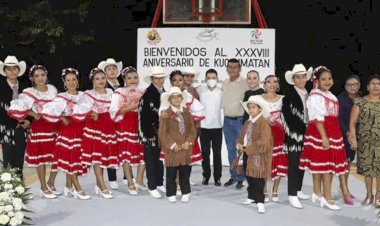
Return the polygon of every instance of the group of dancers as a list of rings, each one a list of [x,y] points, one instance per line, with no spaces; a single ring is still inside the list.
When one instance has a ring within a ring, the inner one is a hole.
[[[237,190],[243,188],[243,179],[248,181],[248,198],[242,204],[256,203],[259,214],[265,212],[264,203],[270,201],[266,181],[272,179],[271,200],[279,202],[278,188],[283,177],[288,177],[288,194],[290,205],[296,208],[303,208],[300,200],[311,198],[302,191],[304,170],[309,170],[313,177],[312,201],[333,210],[339,210],[332,197],[332,179],[334,174],[340,177],[340,188],[345,204],[353,205],[353,198],[347,186],[348,165],[346,152],[338,120],[339,107],[337,98],[329,91],[333,84],[332,72],[325,66],[306,69],[304,65],[297,64],[285,74],[285,80],[291,86],[286,96],[279,95],[279,77],[272,75],[265,76],[263,88],[260,87],[260,76],[258,71],[250,69],[245,80],[240,74],[241,66],[237,59],[230,59],[227,65],[228,78],[219,87],[218,72],[213,69],[207,70],[204,76],[206,83],[196,88],[192,83],[198,75],[192,67],[172,71],[169,76],[171,87],[167,92],[163,86],[167,75],[161,67],[151,67],[149,75],[139,76],[136,69],[130,66],[122,69],[122,63],[110,58],[100,63],[88,74],[94,88],[79,92],[79,71],[73,68],[62,69],[61,78],[66,92],[58,93],[56,88],[48,82],[48,69],[42,65],[33,65],[28,72],[32,86],[19,91],[21,84],[16,77],[23,75],[26,69],[25,63],[10,55],[0,65],[0,74],[4,75],[12,93],[8,106],[1,106],[14,121],[17,129],[1,131],[12,135],[2,137],[3,150],[5,139],[14,140],[17,130],[28,128],[25,161],[29,166],[36,166],[41,187],[40,196],[51,200],[62,193],[55,188],[55,179],[58,171],[66,172],[66,185],[63,190],[64,195],[86,200],[91,198],[82,188],[78,177],[87,173],[91,165],[96,176],[95,193],[106,199],[115,197],[106,185],[103,170],[122,168],[128,193],[136,196],[139,190],[148,190],[152,197],[161,199],[161,193],[166,193],[169,202],[177,202],[176,195],[180,193],[182,203],[190,200],[191,184],[190,176],[192,164],[202,161],[203,176],[202,185],[208,185],[211,176],[210,161],[210,149],[213,153],[214,182],[216,186],[221,186],[222,167],[221,160],[222,130],[225,136],[230,164],[237,163],[230,169],[231,177],[223,186],[228,187],[236,183]],[[313,77],[314,83],[311,93],[305,89],[306,82]],[[138,87],[141,76],[149,85],[144,91]],[[51,165],[51,172],[46,182],[46,165]],[[135,179],[133,175],[132,168],[135,164],[139,168]],[[118,189],[114,181],[110,181],[111,189]],[[10,160],[11,167],[19,167],[14,160]],[[146,170],[147,186],[142,182]],[[224,121],[222,124],[222,111],[224,111]],[[164,187],[164,165],[166,178]],[[241,164],[243,171],[237,171]]]

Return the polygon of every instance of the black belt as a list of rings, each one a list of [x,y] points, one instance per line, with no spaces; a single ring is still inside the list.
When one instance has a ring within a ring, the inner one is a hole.
[[[236,117],[224,116],[227,118],[231,120],[236,120],[241,119],[244,117],[242,116],[234,116]]]

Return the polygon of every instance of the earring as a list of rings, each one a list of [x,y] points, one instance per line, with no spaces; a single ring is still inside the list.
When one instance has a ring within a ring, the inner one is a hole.
[[[267,92],[267,91],[264,85],[263,89],[266,94]]]
[[[31,82],[32,86],[34,86],[34,81],[32,79]]]
[[[79,84],[78,82],[76,88],[78,89],[79,88]]]
[[[279,92],[280,91],[280,87],[279,86],[276,90],[276,92]]]
[[[64,84],[64,89],[67,90],[67,86],[65,85]]]

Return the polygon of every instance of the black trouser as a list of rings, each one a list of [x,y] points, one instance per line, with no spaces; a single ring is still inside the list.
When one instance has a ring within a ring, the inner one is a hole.
[[[155,190],[158,186],[162,186],[163,184],[163,175],[164,173],[163,162],[159,160],[160,154],[160,150],[158,146],[153,146],[145,144],[144,147],[144,158],[146,170],[146,175],[148,182],[147,182],[149,190]]]
[[[291,151],[292,152],[288,152],[288,195],[291,196],[297,196],[297,191],[301,191],[302,187],[304,174],[304,170],[300,170],[299,167],[300,158],[301,152]]]
[[[264,203],[264,191],[265,179],[263,178],[256,178],[248,176],[246,176],[247,182],[248,180],[249,187],[253,188],[247,192],[252,193],[247,195],[249,196],[247,197],[252,197],[251,199],[255,200],[255,203]]]
[[[210,146],[212,146],[213,158],[213,165],[214,171],[213,175],[215,181],[220,180],[222,173],[221,146],[222,148],[222,128],[218,129],[207,129],[201,128],[200,140],[202,152],[203,159],[202,164],[203,173],[202,173],[204,178],[209,179],[211,175],[210,162]]]
[[[244,176],[246,176],[247,162],[248,156],[244,151],[243,154],[243,172]],[[254,195],[253,197],[254,189],[252,185],[248,184],[247,189],[248,194],[248,198],[254,200]]]
[[[107,168],[108,179],[110,182],[115,181],[117,180],[116,169],[111,168]],[[127,179],[125,175],[125,173],[123,179]]]
[[[2,144],[3,154],[3,163],[4,167],[8,167],[9,166],[12,168],[18,168],[17,173],[21,176],[19,177],[23,178],[23,172],[22,174],[25,154],[26,144],[25,130],[21,127],[14,130],[14,139],[15,143],[14,145],[10,144]]]
[[[190,176],[190,166],[188,165],[179,165],[181,166],[171,167],[166,167],[166,193],[167,197],[174,196],[176,195],[176,181],[177,171],[179,175],[179,182],[181,190],[182,195],[189,194],[191,191],[189,178]]]

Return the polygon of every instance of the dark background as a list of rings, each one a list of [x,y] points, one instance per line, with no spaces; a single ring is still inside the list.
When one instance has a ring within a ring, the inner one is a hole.
[[[137,37],[137,27],[151,27],[157,0],[128,0],[124,1],[108,0],[61,1],[45,0],[6,1],[0,0],[0,59],[4,60],[8,54],[17,56],[19,60],[25,60],[29,67],[36,63],[46,65],[49,71],[49,81],[62,90],[62,85],[60,81],[60,71],[65,67],[73,67],[79,69],[82,75],[82,89],[91,87],[91,82],[87,79],[88,72],[102,60],[110,57],[123,61],[123,65],[136,65]],[[328,0],[324,1],[310,0],[294,0],[290,1],[272,0],[259,0],[260,5],[269,28],[276,28],[276,73],[282,80],[285,89],[283,76],[286,70],[291,70],[294,64],[302,62],[306,67],[324,65],[332,70],[335,81],[333,89],[335,93],[339,92],[344,77],[353,74],[359,75],[364,81],[368,75],[379,72],[380,63],[379,61],[380,47],[377,35],[379,27],[380,2],[372,0]],[[253,11],[252,24],[248,26],[242,25],[212,25],[222,27],[258,27]],[[163,27],[161,16],[158,27]]]

